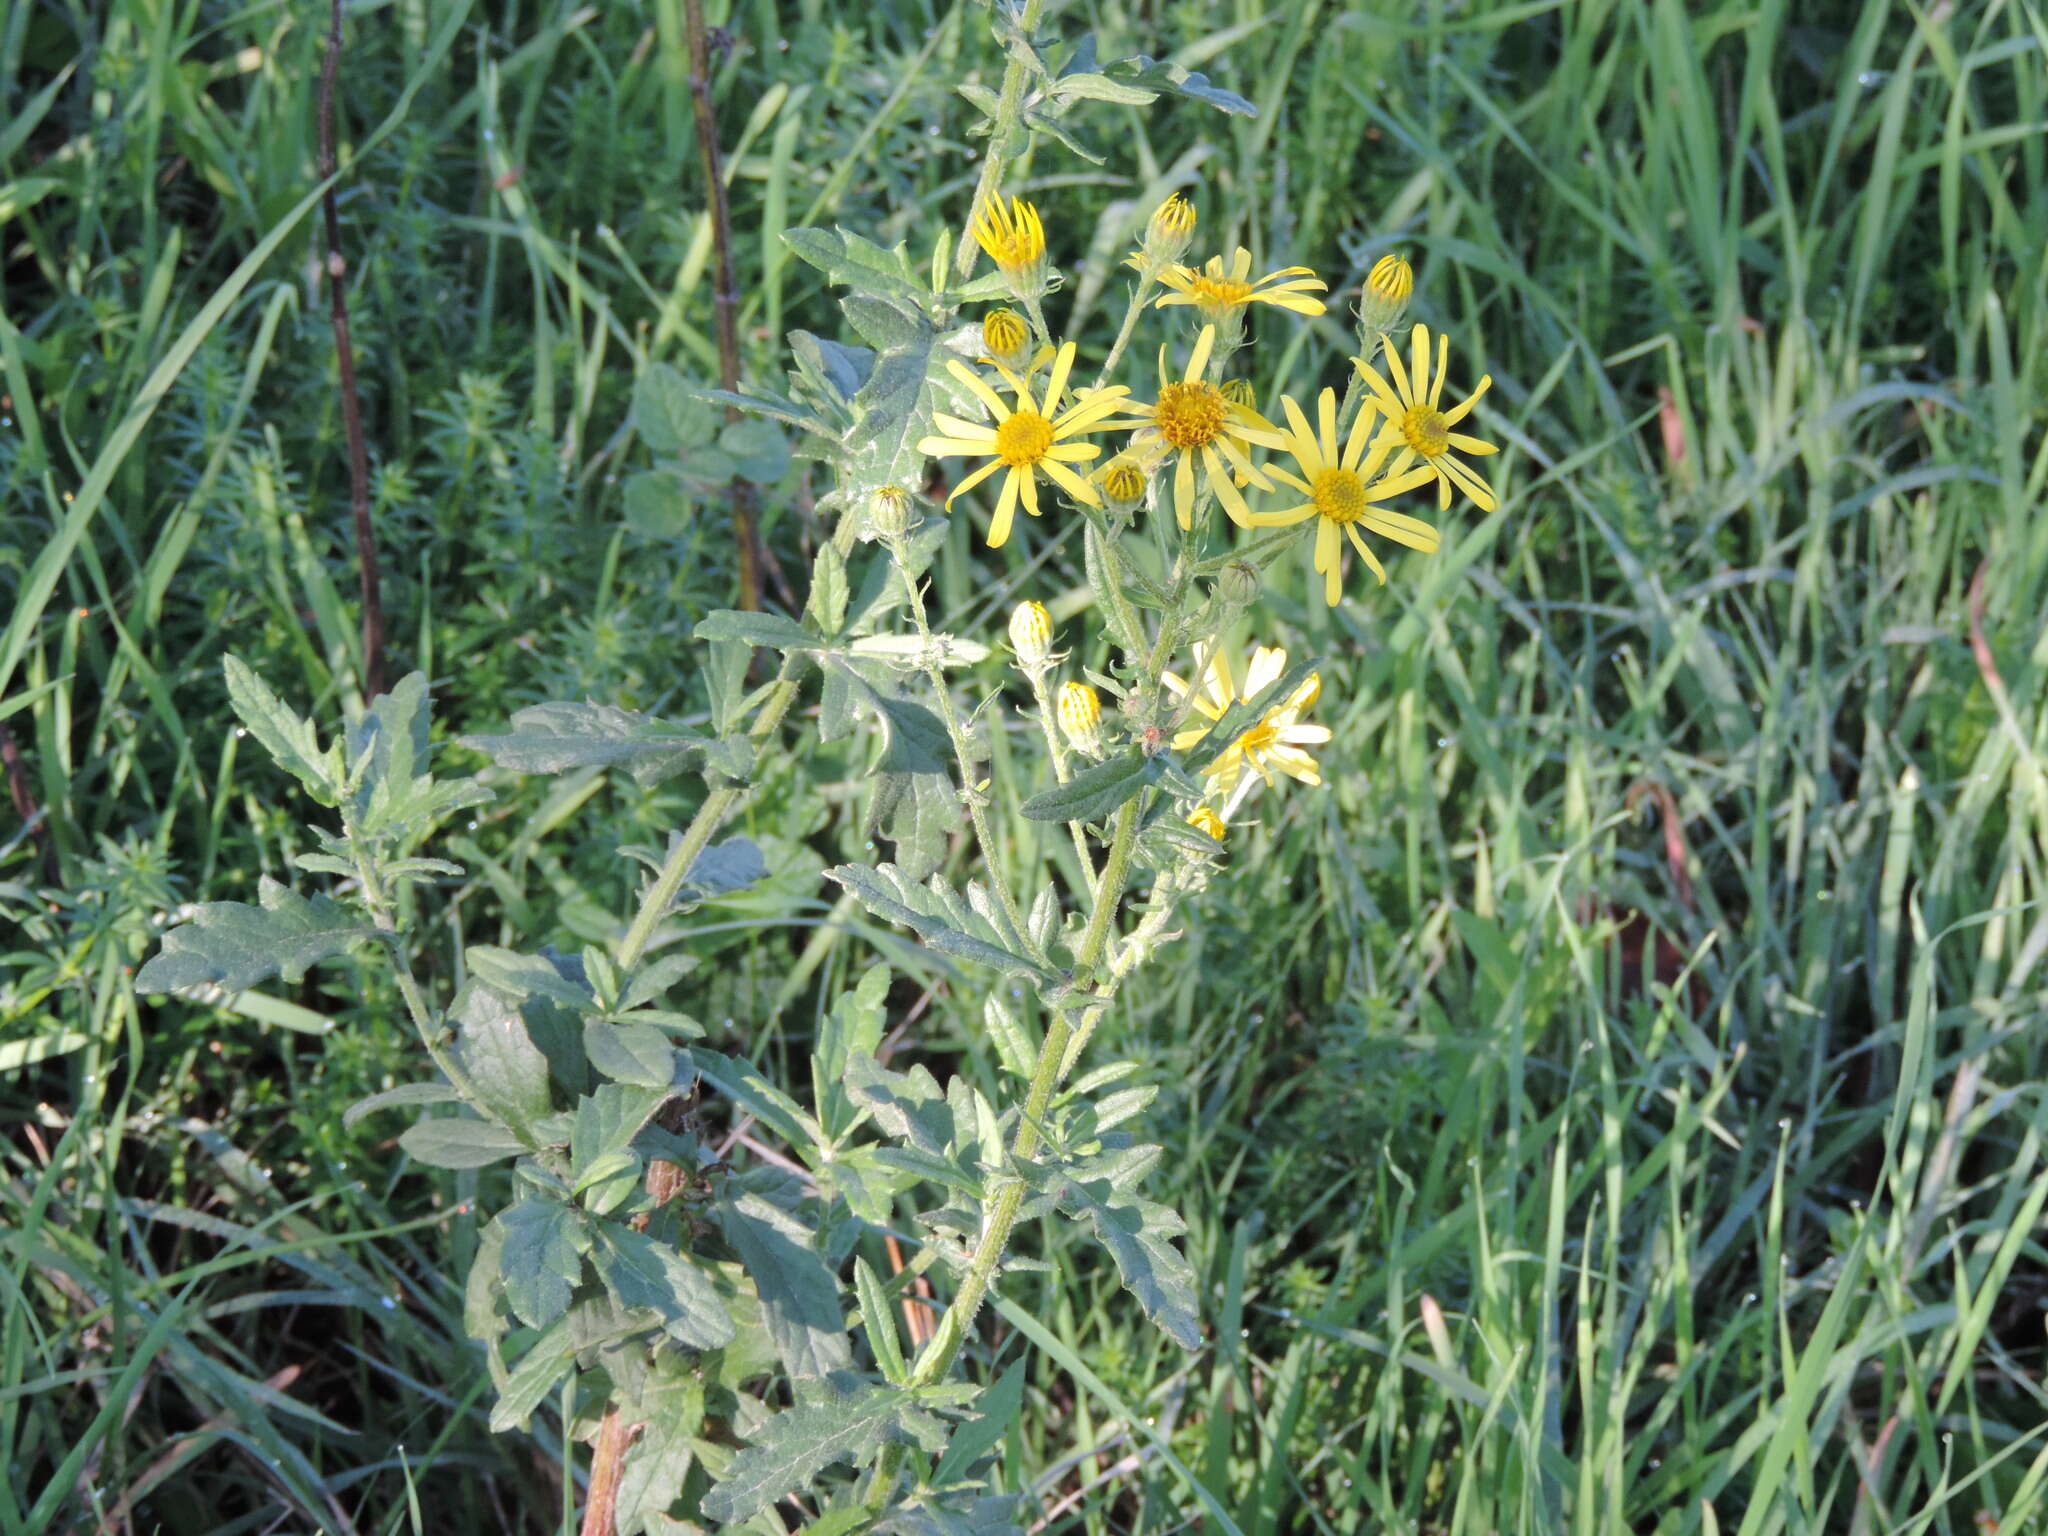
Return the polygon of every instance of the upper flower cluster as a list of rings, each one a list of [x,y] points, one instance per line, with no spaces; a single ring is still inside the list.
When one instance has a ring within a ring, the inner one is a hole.
[[[1490,376],[1448,405],[1449,340],[1418,322],[1408,334],[1408,359],[1390,331],[1413,290],[1413,270],[1394,255],[1376,263],[1360,292],[1361,354],[1353,358],[1356,404],[1344,423],[1336,390],[1324,389],[1314,401],[1315,421],[1292,396],[1280,399],[1283,425],[1258,414],[1247,380],[1221,376],[1241,344],[1245,312],[1256,303],[1311,317],[1323,314],[1325,284],[1308,267],[1290,266],[1254,278],[1251,252],[1242,247],[1193,267],[1178,261],[1195,232],[1195,209],[1177,195],[1158,208],[1129,264],[1140,274],[1140,298],[1154,281],[1162,289],[1152,307],[1193,306],[1204,320],[1182,367],[1174,371],[1161,347],[1158,390],[1148,402],[1121,385],[1079,388],[1062,411],[1076,346],[1041,335],[1035,359],[1021,315],[995,310],[982,322],[988,363],[1015,398],[1007,403],[981,374],[957,361],[948,370],[991,414],[987,424],[936,413],[937,430],[918,444],[928,454],[988,459],[953,487],[946,504],[1001,470],[1007,470],[988,533],[991,548],[1007,541],[1018,505],[1038,516],[1040,475],[1079,505],[1123,509],[1141,502],[1155,473],[1171,470],[1163,493],[1182,529],[1191,529],[1206,495],[1240,528],[1281,527],[1316,520],[1310,557],[1331,606],[1341,597],[1343,552],[1346,542],[1383,584],[1387,575],[1366,534],[1429,553],[1440,543],[1432,525],[1384,504],[1434,482],[1440,511],[1449,510],[1454,488],[1485,511],[1497,508],[1492,490],[1466,460],[1494,453],[1496,446],[1456,429],[1491,385]],[[1024,303],[1040,333],[1047,252],[1042,221],[1030,202],[997,199],[980,214],[971,231]],[[1134,435],[1094,477],[1080,470],[1103,451],[1087,438],[1126,430]],[[1254,508],[1245,490],[1283,497],[1284,505]],[[1034,394],[1030,377],[1048,357],[1052,365],[1041,394]],[[1256,450],[1278,452],[1286,461],[1259,462]],[[1371,355],[1383,351],[1384,373]]]

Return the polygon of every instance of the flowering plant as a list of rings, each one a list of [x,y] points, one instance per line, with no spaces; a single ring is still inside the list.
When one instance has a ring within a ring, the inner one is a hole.
[[[146,990],[236,990],[366,943],[387,954],[435,1076],[367,1099],[354,1113],[420,1112],[399,1143],[419,1164],[502,1175],[483,1183],[467,1316],[498,1390],[493,1423],[512,1428],[554,1403],[594,1449],[584,1529],[676,1531],[696,1521],[782,1530],[772,1506],[793,1499],[816,1531],[1006,1531],[1027,1519],[993,1462],[1023,1389],[1015,1369],[979,1384],[958,1373],[990,1293],[1030,1265],[1010,1250],[1020,1220],[1057,1211],[1093,1229],[1141,1309],[1183,1349],[1202,1346],[1201,1304],[1176,1215],[1142,1193],[1158,1151],[1130,1134],[1151,1093],[1115,1087],[1120,1071],[1074,1074],[1118,991],[1171,940],[1187,901],[1224,874],[1233,827],[1261,797],[1321,782],[1314,665],[1259,646],[1240,674],[1221,637],[1257,607],[1265,574],[1298,542],[1336,605],[1350,554],[1384,583],[1390,547],[1433,552],[1437,530],[1396,504],[1427,486],[1494,505],[1466,459],[1493,449],[1457,430],[1488,384],[1446,407],[1447,343],[1421,324],[1396,337],[1413,273],[1391,255],[1366,280],[1350,386],[1261,414],[1247,368],[1252,313],[1275,325],[1325,314],[1325,283],[1304,265],[1258,275],[1245,247],[1191,264],[1198,205],[1177,193],[1154,210],[1126,264],[1136,275],[1120,331],[1097,362],[1048,323],[1057,275],[1041,210],[1001,184],[1016,139],[1086,98],[1148,102],[1167,89],[1226,96],[1147,61],[1053,73],[1021,30],[1002,28],[1011,59],[964,242],[942,233],[927,269],[848,230],[791,230],[788,246],[837,285],[856,344],[796,332],[788,390],[703,391],[792,432],[834,479],[803,613],[717,612],[699,623],[706,728],[585,702],[518,710],[503,733],[467,739],[504,774],[612,769],[645,784],[692,772],[706,787],[693,819],[655,852],[633,916],[579,954],[468,945],[446,1001],[407,962],[414,889],[457,868],[418,850],[441,821],[491,794],[486,782],[432,772],[426,679],[414,673],[328,741],[231,658],[229,688],[247,728],[339,823],[300,867],[343,882],[319,896],[266,884],[259,904],[202,906],[136,979]],[[890,856],[826,871],[852,900],[985,988],[988,1040],[1017,1090],[1005,1100],[885,1060],[890,971],[877,965],[831,1007],[815,1044],[809,1093],[724,1049],[678,1006],[694,965],[675,918],[762,878],[762,850],[722,831],[803,717],[822,741],[864,741],[872,769],[861,824]],[[1006,633],[1016,695],[985,693],[989,645],[934,629],[923,586],[949,517],[985,519],[985,544],[1079,539],[1093,602],[1061,630],[1040,601],[1017,605]],[[983,725],[1013,707],[1035,724],[1041,757],[992,781]],[[1156,388],[1112,381],[1146,317],[1159,327]],[[740,1166],[713,1128],[746,1116],[779,1142],[773,1158]],[[1000,803],[1048,834],[1033,848],[1001,848],[989,811]],[[637,409],[659,413],[681,381],[651,368]],[[911,1238],[916,1257],[892,1266],[895,1236]]]

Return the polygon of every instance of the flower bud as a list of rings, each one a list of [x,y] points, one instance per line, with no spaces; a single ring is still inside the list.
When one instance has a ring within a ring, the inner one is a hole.
[[[1031,334],[1025,319],[1015,311],[1007,308],[996,308],[984,315],[981,322],[984,344],[990,358],[1017,373],[1023,373],[1030,360]]]
[[[910,493],[901,485],[885,484],[872,493],[869,510],[871,523],[877,535],[888,540],[900,539],[909,533],[919,521]]]
[[[1046,276],[1046,248],[1043,228],[1036,207],[1020,198],[1012,198],[1007,202],[1000,195],[990,200],[974,223],[971,231],[984,252],[995,262],[1013,293],[1026,302],[1034,301],[1044,293]]]
[[[1045,666],[1051,654],[1053,634],[1050,616],[1046,608],[1036,601],[1028,601],[1016,606],[1009,623],[1009,636],[1013,650],[1021,666],[1028,672],[1035,672]]]
[[[1056,714],[1061,730],[1071,745],[1084,754],[1095,756],[1101,752],[1101,708],[1099,696],[1094,688],[1086,684],[1070,681],[1062,684],[1057,697]]]
[[[1228,562],[1218,574],[1214,591],[1219,600],[1235,608],[1246,607],[1255,601],[1260,591],[1259,569],[1249,561],[1240,559]]]
[[[1158,268],[1179,262],[1188,249],[1196,229],[1197,220],[1195,207],[1181,194],[1172,194],[1153,211],[1148,223],[1142,256]]]
[[[1362,332],[1368,339],[1375,333],[1387,333],[1398,323],[1406,309],[1413,290],[1413,270],[1402,256],[1390,254],[1380,259],[1370,271],[1361,294],[1360,316]]]
[[[1142,465],[1127,455],[1119,455],[1108,462],[1096,475],[1096,483],[1108,508],[1115,512],[1126,514],[1136,509],[1144,500],[1149,477]]]
[[[1221,816],[1214,810],[1206,806],[1201,806],[1186,817],[1187,823],[1205,833],[1220,845],[1225,839],[1226,825]]]
[[[1225,400],[1231,404],[1252,411],[1256,406],[1256,395],[1254,387],[1248,379],[1233,378],[1224,381],[1220,384],[1219,389]]]

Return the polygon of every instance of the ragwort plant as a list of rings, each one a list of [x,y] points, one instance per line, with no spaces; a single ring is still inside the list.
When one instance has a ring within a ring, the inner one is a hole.
[[[1458,396],[1443,338],[1396,328],[1413,284],[1406,261],[1389,255],[1367,277],[1349,386],[1262,414],[1242,371],[1251,319],[1323,314],[1325,284],[1302,265],[1257,276],[1244,248],[1190,263],[1198,210],[1175,194],[1146,223],[1121,329],[1098,361],[1049,322],[1060,286],[1039,208],[1000,185],[1025,128],[1071,137],[1058,118],[1086,98],[1143,103],[1170,89],[1250,110],[1197,77],[1140,59],[1097,68],[1086,45],[1054,73],[1029,38],[1033,6],[1018,27],[997,12],[1010,58],[965,241],[940,231],[927,269],[848,230],[795,229],[787,244],[837,285],[858,345],[795,332],[789,390],[704,393],[783,424],[832,475],[833,537],[817,552],[804,613],[714,612],[695,628],[710,705],[705,729],[590,701],[539,704],[468,744],[511,773],[615,767],[644,785],[694,772],[707,792],[665,849],[625,848],[650,874],[616,941],[574,953],[468,945],[445,1001],[412,969],[418,886],[461,870],[420,850],[440,822],[491,795],[484,782],[432,773],[427,679],[411,674],[327,741],[230,656],[228,693],[247,729],[332,817],[299,867],[340,883],[310,896],[266,880],[258,904],[200,905],[136,978],[143,991],[232,993],[362,944],[380,945],[434,1072],[349,1112],[422,1111],[398,1141],[413,1160],[466,1175],[484,1221],[466,1284],[468,1330],[484,1346],[501,1430],[557,1403],[572,1434],[595,1442],[585,1529],[785,1528],[776,1505],[792,1500],[813,1531],[1003,1531],[1027,1517],[992,1466],[1024,1390],[1014,1365],[982,1388],[955,1375],[991,1289],[1034,1265],[1010,1250],[1017,1223],[1056,1211],[1091,1227],[1145,1315],[1185,1350],[1203,1344],[1200,1302],[1176,1215],[1141,1192],[1159,1153],[1126,1130],[1151,1099],[1115,1060],[1075,1076],[1117,993],[1166,948],[1188,900],[1227,875],[1230,831],[1266,797],[1320,784],[1317,670],[1267,645],[1236,666],[1220,637],[1258,609],[1265,572],[1299,545],[1335,606],[1351,555],[1382,584],[1390,549],[1435,550],[1436,528],[1397,506],[1418,490],[1495,505],[1469,460],[1494,448],[1459,429],[1489,382]],[[676,1001],[691,985],[676,918],[767,873],[756,845],[718,834],[785,741],[802,699],[824,743],[865,735],[873,746],[864,828],[892,856],[827,872],[868,911],[983,981],[988,1040],[1017,1091],[995,1104],[963,1080],[884,1064],[889,970],[874,966],[825,1016],[807,1093],[716,1047]],[[951,675],[992,655],[982,640],[933,630],[922,585],[949,516],[985,516],[989,548],[1013,538],[1021,512],[1050,540],[1080,539],[1094,607],[1065,637],[1035,600],[1016,608],[1005,637],[1018,695],[969,704]],[[696,403],[678,374],[644,374],[635,407],[649,438],[686,452]],[[1000,782],[983,774],[986,720],[1013,706],[1036,721],[1036,764]],[[1016,885],[998,856],[990,808],[1011,809],[1052,832]],[[772,1132],[783,1151],[741,1167],[712,1126],[712,1099]],[[1148,320],[1156,330],[1156,388],[1125,357]],[[884,1276],[882,1235],[915,1237],[911,1260]],[[756,651],[774,655],[772,677],[749,686]],[[936,474],[955,476],[941,508],[924,493]],[[1110,658],[1100,671],[1071,664],[1101,642]]]

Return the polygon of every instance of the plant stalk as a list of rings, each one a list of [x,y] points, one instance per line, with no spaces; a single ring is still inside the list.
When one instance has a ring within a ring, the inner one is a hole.
[[[1013,46],[1006,64],[995,121],[992,126],[988,147],[970,206],[969,229],[995,195],[1010,148],[1020,126],[1023,89],[1029,68]],[[971,235],[960,242],[955,261],[956,276],[962,282],[971,277],[980,247]],[[1025,0],[1017,19],[1018,29],[1028,36],[1036,29],[1043,11],[1044,0]]]

